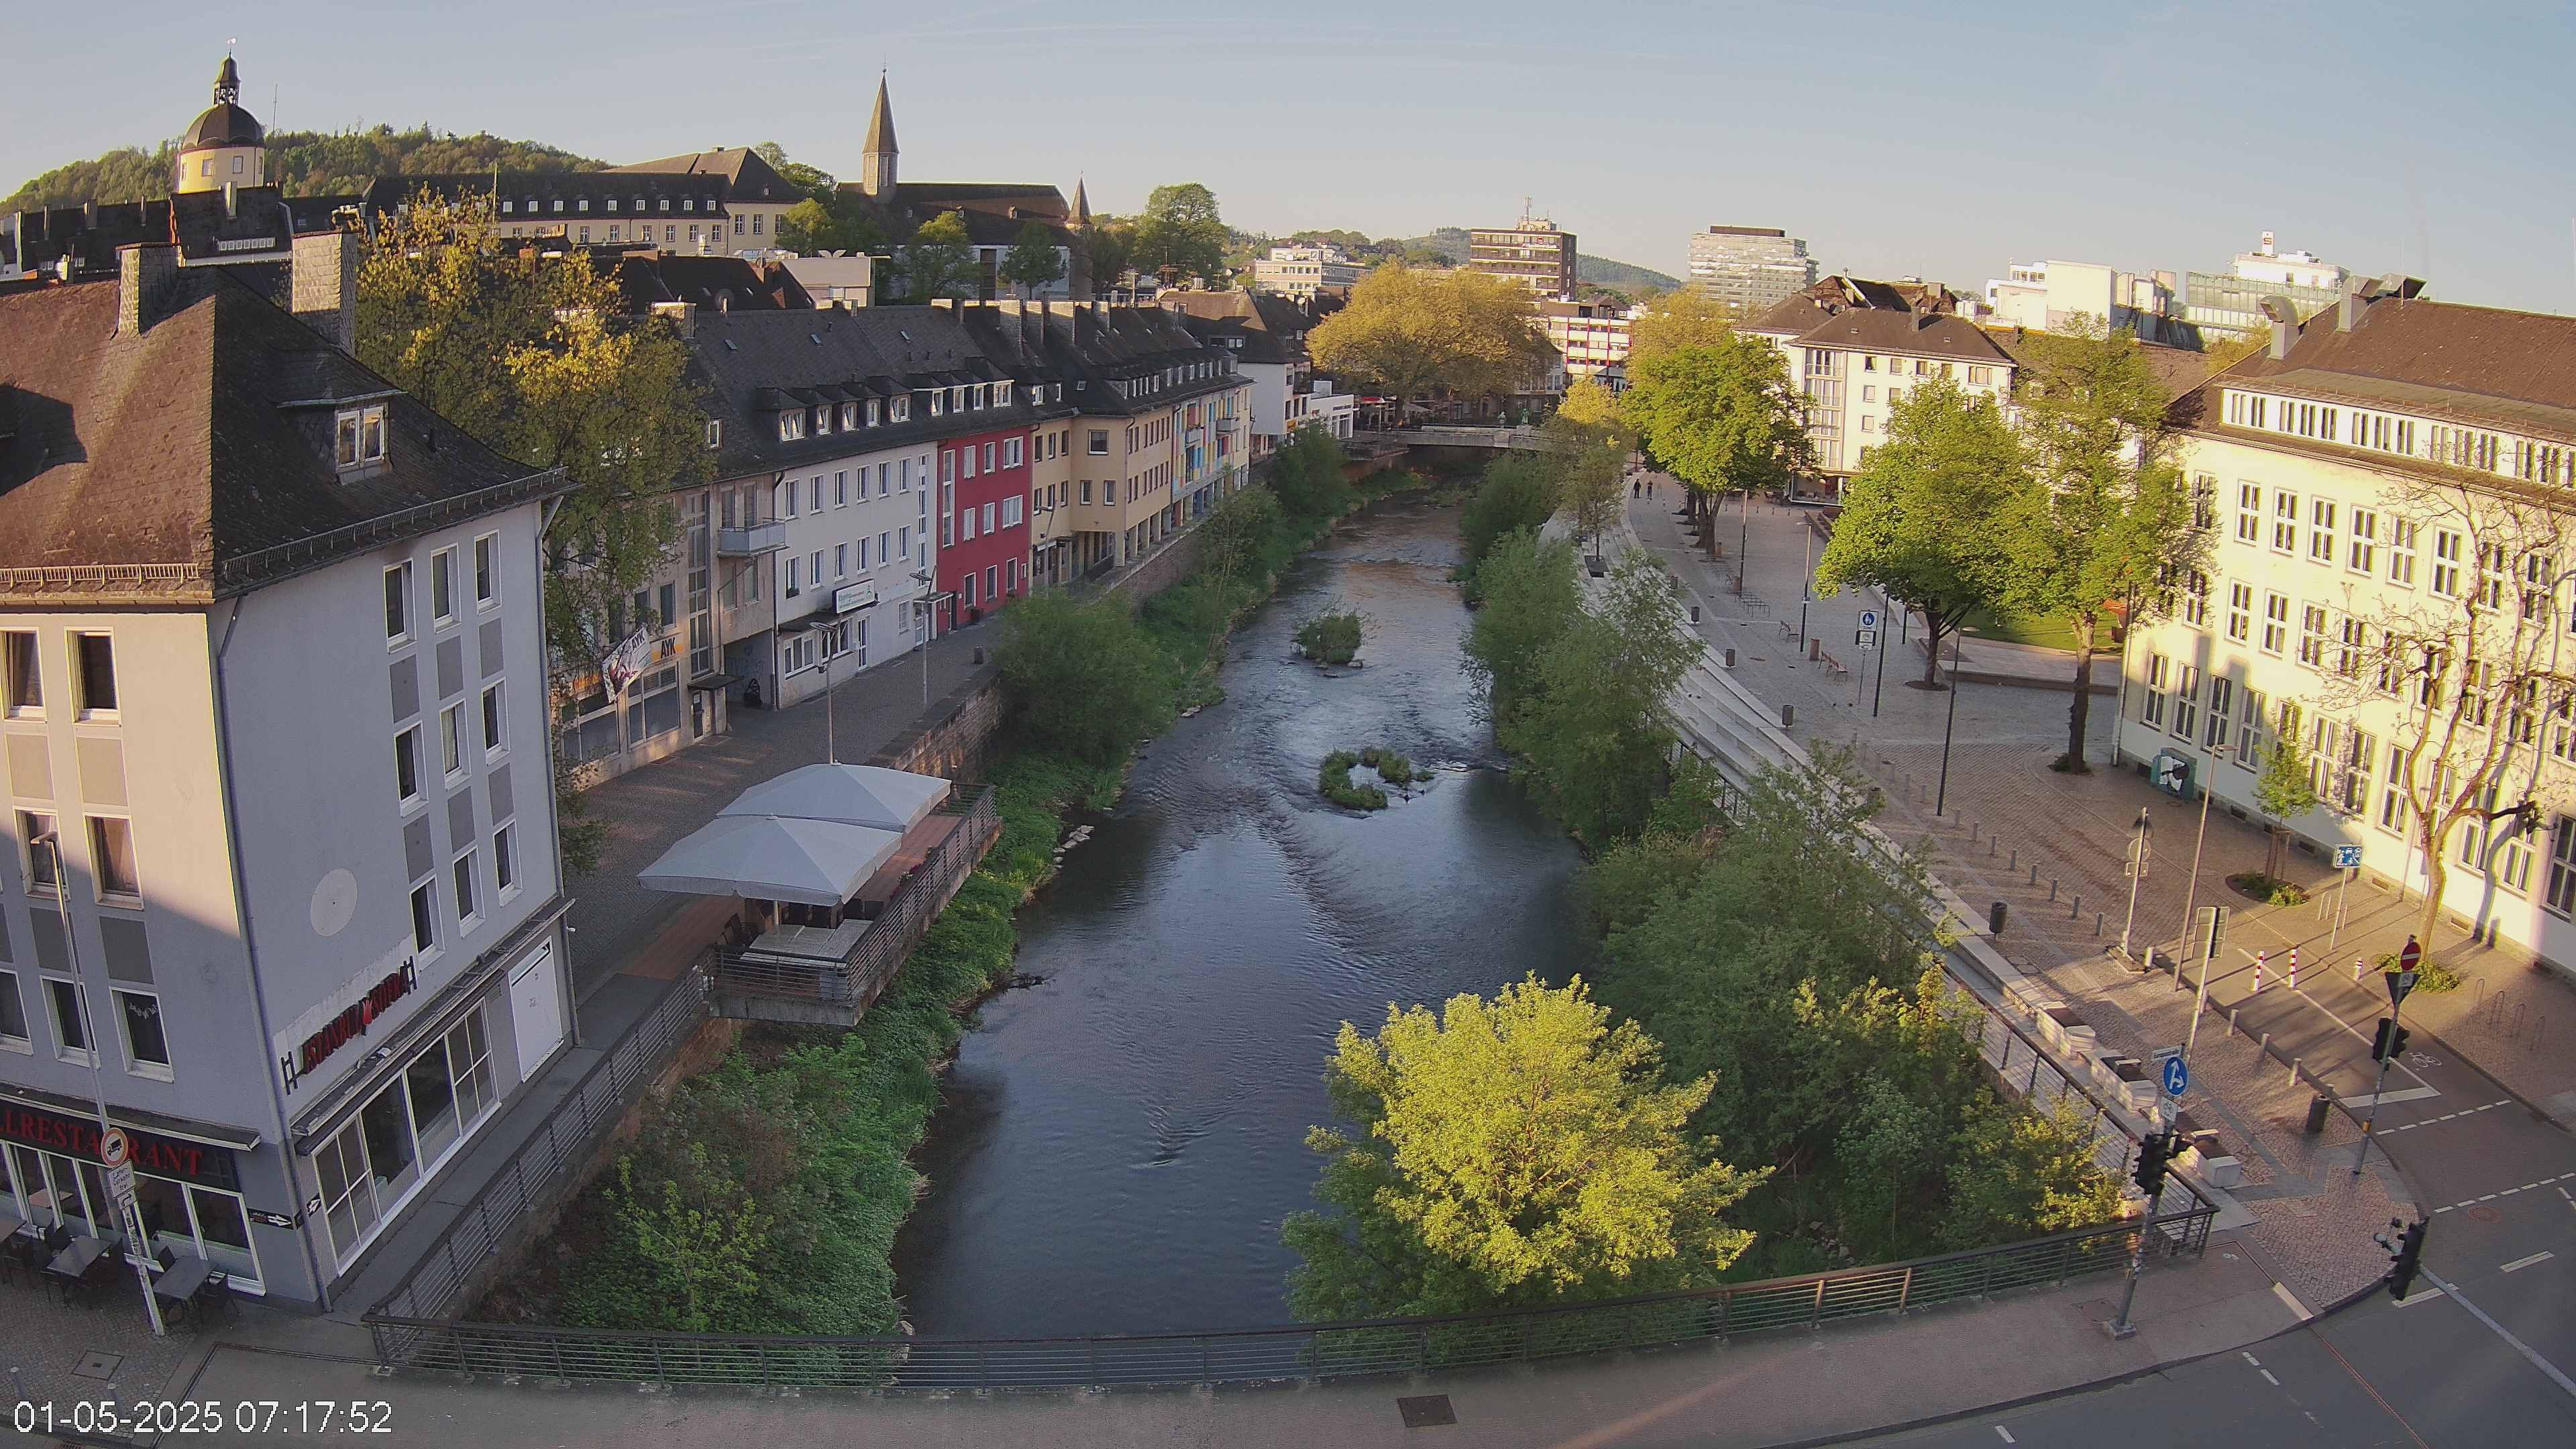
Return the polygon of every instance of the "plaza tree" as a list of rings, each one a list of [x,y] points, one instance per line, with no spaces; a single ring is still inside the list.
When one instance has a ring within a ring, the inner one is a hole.
[[[1629,364],[1632,370],[1639,364],[1690,347],[1714,346],[1729,340],[1735,333],[1727,310],[1697,292],[1686,288],[1657,296],[1630,324]]]
[[[1391,263],[1371,271],[1354,287],[1349,304],[1316,326],[1307,337],[1314,366],[1355,388],[1394,396],[1400,420],[1407,402],[1441,393],[1470,402],[1505,396],[1531,383],[1546,360],[1548,346],[1532,327],[1528,292],[1500,279],[1466,271],[1432,272]]]
[[[1553,989],[1532,977],[1506,987],[1491,1001],[1463,993],[1433,1010],[1392,1006],[1373,1038],[1344,1022],[1325,1076],[1336,1112],[1351,1128],[1316,1126],[1307,1144],[1329,1160],[1314,1192],[1330,1211],[1292,1214],[1281,1236],[1304,1260],[1290,1277],[1290,1304],[1301,1317],[1326,1319],[1468,1312],[1710,1284],[1752,1241],[1725,1213],[1762,1179],[1723,1164],[1685,1126],[1714,1085],[1712,1080],[1668,1078],[1656,1042],[1591,1000],[1581,980]]]
[[[1615,396],[1597,382],[1587,380],[1573,384],[1558,409],[1541,428],[1547,454],[1556,471],[1555,495],[1579,534],[1591,538],[1596,552],[1602,531],[1617,517],[1620,507],[1618,491],[1634,441],[1619,413]]]
[[[1063,279],[1066,273],[1064,258],[1059,250],[1055,233],[1039,222],[1031,221],[1023,226],[1015,238],[1014,245],[1004,254],[998,270],[1001,279],[1020,288],[1024,298],[1033,297],[1038,290]]]
[[[1927,649],[1923,678],[1926,687],[1939,684],[1940,642],[1977,610],[1994,610],[2014,593],[2015,552],[1994,522],[2024,510],[2037,484],[2025,444],[1992,398],[1968,396],[1945,379],[1912,390],[1892,411],[1887,437],[1843,488],[1841,513],[1816,569],[1816,587],[1828,596],[1847,586],[1877,587],[1924,620]]]
[[[1730,492],[1743,494],[1748,516],[1751,492],[1785,486],[1812,457],[1804,426],[1804,397],[1796,388],[1781,353],[1764,338],[1730,334],[1721,340],[1690,344],[1631,365],[1631,385],[1621,407],[1659,465],[1684,483],[1712,556],[1716,548],[1713,511],[1717,497]]]

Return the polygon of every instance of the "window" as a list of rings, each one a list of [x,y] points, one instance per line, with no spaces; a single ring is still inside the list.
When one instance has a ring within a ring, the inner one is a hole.
[[[1105,456],[1108,452],[1109,432],[1104,429],[1090,429],[1088,433],[1088,454],[1096,456]]]
[[[504,900],[516,890],[516,874],[514,826],[505,822],[492,833],[492,845],[497,889]]]
[[[2418,526],[2414,521],[2392,517],[2389,532],[2389,582],[2402,587],[2411,587],[2414,581],[2416,546]]]
[[[800,573],[801,560],[790,556],[785,562],[786,574],[784,596],[791,598],[799,596],[801,592]]]
[[[116,1013],[122,1025],[128,1070],[139,1075],[170,1079],[171,1063],[157,995],[153,992],[119,987],[111,992],[116,1005]]]
[[[2202,745],[2213,749],[2224,745],[2229,737],[2236,690],[2235,681],[2223,676],[2213,676],[2209,681],[2210,692],[2209,713]]]
[[[436,910],[434,881],[423,881],[411,890],[410,900],[415,952],[425,955],[436,948]]]
[[[2226,625],[2226,638],[2241,643],[2251,642],[2251,622],[2254,592],[2250,584],[2231,581],[2229,589],[2228,615]]]
[[[835,546],[835,566],[834,575],[836,579],[847,578],[849,571],[849,545],[845,543]]]
[[[2334,564],[2336,553],[2337,504],[2331,499],[2314,498],[2311,502],[2311,529],[2309,555],[2311,562],[2329,565]]]
[[[119,706],[112,635],[104,633],[81,632],[72,635],[74,661],[76,669],[75,688],[80,718],[113,718]]]
[[[819,588],[824,578],[823,551],[818,549],[811,552],[808,558],[807,580],[810,584]]]
[[[778,415],[778,434],[780,441],[798,441],[805,436],[805,415],[802,409],[782,410]]]
[[[455,890],[460,929],[470,930],[480,914],[475,851],[469,849],[454,859],[451,875]]]
[[[57,820],[52,813],[21,810],[17,812],[19,837],[26,850],[26,879],[30,895],[50,895],[58,880],[58,841],[40,844],[41,839],[56,830]]]
[[[434,623],[444,624],[452,622],[454,615],[453,578],[453,563],[452,550],[440,550],[433,553],[430,560],[430,574]]]
[[[463,770],[465,743],[463,737],[462,702],[445,707],[440,714],[440,732],[441,766],[443,775],[453,777]]]
[[[13,970],[0,968],[0,1043],[21,1050],[28,1050],[32,1045],[18,974]]]
[[[399,801],[407,805],[417,801],[420,795],[419,727],[413,726],[398,731],[395,742],[395,757]]]
[[[2461,534],[2453,530],[2436,528],[2434,538],[2435,561],[2432,569],[2430,585],[2433,593],[2446,598],[2457,598],[2461,590],[2461,566],[2464,559],[2464,540]]]
[[[506,734],[503,690],[504,682],[497,681],[481,690],[481,705],[482,743],[487,757],[502,751],[506,743]]]
[[[705,421],[705,444],[708,449],[713,450],[720,448],[722,443],[722,431],[723,425],[721,420],[710,418]],[[614,228],[612,228],[612,241],[614,238]]]
[[[385,573],[385,604],[387,635],[390,645],[408,642],[411,635],[408,596],[411,566],[406,562],[387,569]]]
[[[0,652],[5,654],[5,699],[0,704],[11,716],[31,716],[41,714],[43,702],[41,670],[37,633],[26,630],[12,630],[0,635]]]
[[[2341,815],[2358,816],[2369,801],[2369,770],[2378,753],[2378,742],[2369,734],[2322,715],[2314,720],[2308,741],[2310,786],[2327,808]]]
[[[2338,640],[2334,658],[2334,673],[2345,678],[2357,678],[2370,655],[2367,638],[2367,626],[2360,619],[2348,616],[2337,624]]]
[[[2236,538],[2238,542],[2250,545],[2259,545],[2261,540],[2261,488],[2257,484],[2240,482]]]
[[[122,897],[139,901],[140,894],[133,846],[131,821],[120,817],[89,817],[87,824],[97,894],[103,899]]]
[[[834,507],[846,506],[848,502],[848,471],[840,470],[834,473]],[[862,489],[864,492],[864,478],[862,478]]]
[[[488,608],[497,604],[497,578],[496,565],[497,535],[483,535],[473,542],[473,560],[475,575],[475,597],[478,607]]]
[[[2205,628],[2208,614],[2210,583],[2208,575],[2200,570],[2187,570],[2183,578],[2182,598],[2182,615],[2185,623],[2192,628]]]
[[[990,472],[995,468],[995,443],[988,441],[982,445],[982,464],[985,471]]]
[[[384,461],[387,454],[386,410],[382,403],[361,408],[340,411],[335,418],[334,463],[341,471],[351,471]]]
[[[77,982],[47,977],[46,984],[56,1035],[58,1059],[84,1065],[91,1061],[85,1009]]]
[[[2282,654],[2287,642],[2289,614],[2289,600],[2282,593],[2266,591],[2264,618],[2261,645],[2262,651],[2276,656]]]
[[[2142,705],[2142,720],[2150,726],[2161,727],[2163,723],[2169,682],[2170,661],[2163,655],[2152,655],[2148,657],[2147,686]]]
[[[2237,727],[2236,747],[2231,756],[2234,762],[2248,769],[2259,768],[2259,752],[2265,733],[2264,723],[2266,695],[2249,687],[2243,690],[2243,712]]]
[[[2328,611],[2322,605],[2308,604],[2302,607],[2298,659],[2301,664],[2313,669],[2324,669],[2329,636]]]
[[[2403,745],[2392,744],[2388,751],[2379,810],[2376,822],[2377,828],[2386,833],[2397,834],[2406,826],[2412,808],[2406,792],[2409,776],[2407,751]]]
[[[2271,547],[2275,553],[2295,554],[2300,515],[2297,494],[2286,490],[2275,490]]]
[[[2377,517],[2373,510],[2354,508],[2349,515],[2349,547],[2345,565],[2350,571],[2366,575],[2374,572],[2377,529]]]
[[[2548,909],[2562,916],[2576,915],[2576,817],[2560,815],[2553,821],[2550,863],[2546,881],[2544,904]],[[15,992],[13,983],[5,983],[13,1000]],[[8,1010],[9,1003],[0,1002],[0,1011]]]
[[[996,506],[995,502],[986,502],[981,508],[983,527],[983,531],[989,534],[995,530]]]
[[[1085,477],[1082,481],[1082,501],[1088,504],[1091,500],[1091,480]]]
[[[2214,529],[2217,509],[2217,478],[2209,474],[2197,474],[2193,476],[2192,493],[2192,528],[2204,532]]]
[[[970,479],[976,476],[978,471],[977,458],[977,450],[971,445],[961,451],[961,462],[959,477]]]
[[[2201,681],[2201,671],[2195,666],[2184,664],[2175,697],[2174,734],[2188,742],[2193,738],[2198,719],[2198,698]]]

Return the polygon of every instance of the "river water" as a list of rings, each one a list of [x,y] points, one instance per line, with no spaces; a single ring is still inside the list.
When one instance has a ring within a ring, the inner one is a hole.
[[[1330,1120],[1321,1069],[1342,1020],[1373,1031],[1390,1001],[1432,1005],[1460,991],[1485,993],[1530,971],[1559,980],[1573,943],[1568,893],[1575,851],[1506,781],[1458,660],[1467,615],[1446,575],[1457,559],[1456,511],[1394,500],[1356,519],[1288,573],[1278,594],[1233,639],[1223,702],[1181,722],[1144,752],[1122,802],[1021,920],[1020,970],[1044,980],[989,1001],[945,1082],[946,1101],[915,1161],[930,1183],[896,1248],[908,1319],[926,1335],[1044,1335],[1257,1326],[1285,1322],[1284,1279],[1296,1258],[1277,1241],[1282,1217],[1307,1207],[1320,1160],[1303,1145],[1309,1125]],[[1323,755],[1374,744],[1447,766],[1424,793],[1362,818],[1323,803],[1314,782]],[[1360,668],[1329,679],[1292,655],[1295,624],[1337,601],[1371,617]]]

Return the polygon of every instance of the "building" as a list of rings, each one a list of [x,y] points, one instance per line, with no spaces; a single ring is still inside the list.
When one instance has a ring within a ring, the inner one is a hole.
[[[1818,281],[1818,264],[1808,256],[1805,240],[1788,237],[1782,229],[1713,225],[1689,237],[1689,273],[1685,284],[1738,319],[1755,318]]]
[[[938,545],[935,554],[942,629],[975,623],[1024,594],[1030,585],[1030,482],[1028,454],[1033,435],[1022,426],[969,432],[939,447]],[[1048,430],[1059,438],[1068,429],[1059,424]],[[996,385],[1009,397],[1011,384]]]
[[[1249,382],[1250,461],[1258,462],[1270,456],[1292,431],[1310,422],[1309,406],[1315,395],[1305,337],[1316,321],[1310,308],[1287,296],[1238,290],[1213,292],[1175,289],[1158,294],[1156,304],[1180,316],[1194,335],[1231,353],[1239,374]]]
[[[2005,278],[1988,280],[1984,297],[1990,323],[2038,332],[2064,332],[2082,315],[2105,323],[2110,329],[2129,328],[2143,341],[2177,346],[2185,340],[2180,322],[2176,280],[2173,273],[2131,274],[2105,265],[2051,260],[2009,264]]]
[[[2262,301],[2269,296],[2288,300],[2302,320],[2339,304],[2352,275],[2339,265],[2329,263],[2305,251],[2279,251],[2273,233],[2265,231],[2255,250],[2237,255],[2228,274],[2194,272],[2187,274],[2182,315],[2187,321],[2211,336],[2241,338],[2268,324]]]
[[[1791,376],[1807,397],[1808,436],[1814,452],[1815,476],[1793,483],[1793,498],[1830,502],[1885,435],[1891,408],[1910,390],[1936,378],[1949,380],[1968,394],[2007,399],[2016,368],[2012,357],[1981,329],[1957,314],[1959,298],[1936,284],[1875,282],[1835,275],[1783,301],[1744,326],[1747,333],[1768,338],[1783,352]]]
[[[2208,552],[2180,581],[2171,613],[2129,636],[2120,753],[2187,797],[2206,787],[2229,813],[2256,819],[2255,775],[2277,739],[2305,755],[2322,807],[2285,823],[2305,850],[2358,845],[2362,873],[2420,899],[2430,884],[2409,786],[2440,771],[2499,817],[2460,823],[2445,844],[2444,908],[2456,928],[2569,971],[2576,963],[2576,722],[2560,648],[2576,591],[2563,546],[2576,469],[2576,318],[2435,303],[2409,278],[2350,281],[2345,300],[2301,324],[2289,298],[2274,298],[2271,347],[2210,379],[2175,411]]]
[[[1643,308],[1617,306],[1609,303],[1544,300],[1535,305],[1535,320],[1540,330],[1561,355],[1569,381],[1601,381],[1617,390],[1624,388],[1630,324]]]
[[[1253,289],[1310,304],[1320,291],[1331,289],[1345,292],[1358,281],[1364,269],[1339,249],[1326,243],[1274,245],[1266,257],[1255,261]]]
[[[1543,299],[1572,299],[1578,280],[1577,235],[1558,229],[1551,220],[1526,216],[1512,228],[1471,230],[1466,269],[1511,281]]]
[[[101,1170],[93,1085],[132,1143],[144,1249],[203,1257],[242,1291],[321,1309],[455,1156],[488,1131],[566,1044],[571,1011],[548,740],[541,534],[562,478],[504,460],[351,357],[359,238],[333,231],[293,240],[287,311],[238,267],[193,266],[166,240],[123,247],[117,277],[0,291],[0,739],[15,865],[0,916],[0,1208],[40,1225],[122,1236]],[[221,103],[188,134],[183,177],[227,176],[246,136]]]
[[[839,184],[842,195],[857,204],[897,244],[908,241],[921,225],[942,214],[954,214],[963,226],[979,270],[978,297],[982,299],[1019,295],[1021,290],[998,276],[1002,260],[1033,224],[1051,240],[1063,273],[1058,281],[1036,288],[1029,299],[1043,301],[1081,300],[1093,295],[1086,250],[1081,239],[1092,221],[1084,186],[1079,179],[1070,200],[1053,185],[1044,183],[926,182],[900,180],[900,157],[886,81],[881,77],[863,143],[861,179]]]

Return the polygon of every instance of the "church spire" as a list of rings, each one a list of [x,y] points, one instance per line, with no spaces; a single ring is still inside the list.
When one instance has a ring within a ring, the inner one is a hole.
[[[890,197],[895,190],[898,150],[885,74],[882,72],[863,146],[860,189],[869,197]]]
[[[1090,223],[1091,218],[1086,195],[1084,180],[1078,176],[1077,185],[1071,199],[1067,227],[1074,229],[1086,228]]]

